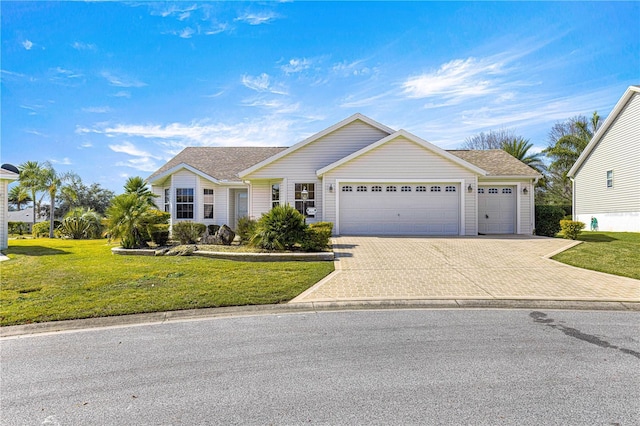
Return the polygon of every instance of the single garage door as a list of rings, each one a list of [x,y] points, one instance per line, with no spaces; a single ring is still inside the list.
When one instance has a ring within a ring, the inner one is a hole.
[[[339,233],[345,235],[458,235],[460,218],[460,185],[455,183],[418,183],[412,184],[392,182],[388,183],[357,183],[341,184],[339,188]]]
[[[478,191],[478,232],[481,234],[514,234],[516,231],[516,191],[515,186],[479,186]]]

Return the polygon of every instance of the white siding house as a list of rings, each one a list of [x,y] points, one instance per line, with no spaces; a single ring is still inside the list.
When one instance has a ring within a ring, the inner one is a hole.
[[[19,178],[19,174],[14,166],[4,163],[0,169],[0,250],[8,249],[8,185]]]
[[[384,235],[477,235],[483,233],[531,234],[536,226],[533,222],[533,185],[541,175],[502,150],[474,151],[446,151],[404,130],[396,131],[361,114],[356,114],[288,148],[277,148],[269,155],[253,155],[248,147],[242,156],[245,167],[239,168],[237,155],[234,164],[236,174],[232,176],[228,165],[225,180],[220,179],[222,162],[213,159],[232,148],[188,148],[148,179],[157,195],[167,194],[166,210],[172,212],[172,222],[185,219],[206,223],[228,224],[233,227],[239,217],[245,215],[257,219],[277,204],[290,204],[306,216],[307,222],[328,221],[334,223],[335,234]],[[182,217],[176,193],[180,188],[194,188],[193,213],[190,218]],[[215,191],[215,217],[207,219],[199,214],[203,208],[202,191],[207,185]],[[306,200],[301,197],[305,189],[308,196]]]
[[[630,86],[587,146],[568,174],[573,180],[573,193],[574,219],[585,223],[588,229],[593,217],[597,220],[599,231],[640,232],[640,157],[640,86]]]

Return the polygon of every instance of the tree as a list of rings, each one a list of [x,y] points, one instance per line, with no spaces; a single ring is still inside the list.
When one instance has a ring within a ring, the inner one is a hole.
[[[582,152],[588,144],[601,124],[599,115],[595,111],[590,120],[583,116],[572,117],[564,122],[555,124],[549,134],[549,146],[542,152],[552,160],[549,166],[549,201],[554,203],[572,205],[572,186],[567,174]]]
[[[34,204],[33,225],[36,223],[36,216],[39,214],[40,200],[36,202],[36,197],[37,193],[44,190],[44,166],[36,161],[27,161],[19,166],[20,175],[19,180],[21,186],[31,192],[31,198]]]
[[[59,197],[60,204],[59,209],[59,214],[63,216],[74,209],[79,207],[92,210],[102,215],[104,215],[112,199],[115,195],[113,191],[103,188],[98,183],[94,183],[89,186],[85,185],[78,176],[73,176],[67,186],[73,190],[71,194],[61,193]]]
[[[534,145],[527,140],[521,137],[517,137],[503,143],[501,148],[517,159],[528,165],[540,173],[543,173],[546,168],[542,159],[542,153],[529,153],[529,151]]]
[[[21,210],[21,206],[26,203],[33,201],[27,190],[23,185],[17,185],[12,187],[9,191],[8,196],[8,202],[16,206],[17,210]]]
[[[168,222],[169,214],[152,208],[148,202],[148,199],[135,193],[124,193],[113,198],[111,205],[107,210],[106,228],[110,239],[119,238],[123,248],[139,248],[146,247],[149,233],[148,228],[152,225]]]
[[[146,182],[139,175],[134,177],[129,177],[126,182],[124,186],[125,192],[127,194],[135,194],[143,199],[151,206],[155,206],[154,199],[158,197],[158,195],[154,194],[147,186]]]
[[[50,197],[50,212],[49,210],[50,224],[49,237],[54,239],[54,222],[55,202],[58,191],[64,192],[66,196],[73,196],[71,187],[63,186],[65,182],[71,180],[74,175],[73,173],[57,173],[49,163],[45,163],[45,166],[43,170],[42,181],[43,187]]]
[[[517,138],[517,137],[512,130],[505,129],[501,129],[496,131],[491,130],[487,133],[482,132],[466,139],[461,148],[463,149],[476,150],[498,149],[502,149],[503,144]]]

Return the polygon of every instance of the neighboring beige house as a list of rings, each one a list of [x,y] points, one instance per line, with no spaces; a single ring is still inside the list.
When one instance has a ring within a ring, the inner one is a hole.
[[[19,177],[18,169],[14,166],[9,164],[3,164],[0,168],[0,250],[5,250],[8,246],[8,184],[18,179]]]
[[[531,234],[534,229],[534,186],[540,174],[502,150],[475,151],[459,150],[446,151],[404,130],[396,131],[360,114],[356,114],[288,148],[188,148],[148,178],[153,190],[162,199],[157,203],[172,215],[172,221],[191,220],[196,222],[235,225],[238,217],[249,216],[256,219],[276,205],[286,203],[294,206],[307,217],[307,222],[328,221],[334,223],[334,233],[340,235],[459,235],[498,234]]]
[[[640,232],[640,86],[630,86],[616,105],[608,117],[589,143],[567,175],[573,179],[573,205],[574,219],[585,223],[589,230],[592,218],[596,218],[600,231]]]

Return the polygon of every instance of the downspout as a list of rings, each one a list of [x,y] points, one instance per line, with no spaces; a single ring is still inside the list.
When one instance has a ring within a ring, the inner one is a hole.
[[[575,185],[575,181],[573,177],[569,177],[572,183],[572,219],[573,221],[577,221],[576,210],[575,205],[576,207],[576,201],[575,197],[576,197]]]

